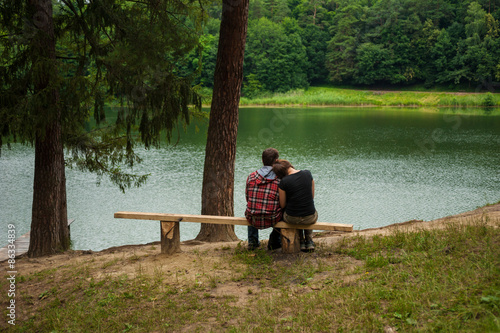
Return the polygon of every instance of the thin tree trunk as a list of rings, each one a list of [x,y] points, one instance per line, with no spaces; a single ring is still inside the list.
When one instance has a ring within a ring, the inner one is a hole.
[[[214,80],[214,85],[206,149],[202,194],[202,215],[234,216],[234,175],[238,121],[238,110],[243,73],[243,62],[247,31],[248,11],[249,0],[223,0],[223,4],[218,51]],[[202,241],[232,241],[238,239],[234,232],[234,226],[224,225],[202,224],[201,229],[196,239]]]
[[[29,0],[28,2],[32,16],[33,27],[37,33],[32,38],[35,95],[43,96],[35,102],[34,118],[44,124],[44,131],[35,132],[35,163],[31,230],[28,257],[38,257],[66,250],[70,247],[69,231],[67,223],[67,211],[65,173],[64,155],[62,139],[61,112],[58,105],[59,97],[57,88],[53,87],[54,83],[52,79],[57,74],[54,30],[52,14],[52,4],[50,0]]]

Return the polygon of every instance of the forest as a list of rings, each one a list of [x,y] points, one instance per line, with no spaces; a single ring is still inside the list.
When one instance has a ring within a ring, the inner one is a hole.
[[[284,92],[295,89],[328,84],[356,87],[376,86],[397,88],[403,86],[420,85],[427,89],[438,86],[442,89],[474,89],[483,82],[500,81],[500,1],[408,0],[250,0],[248,31],[244,64],[244,78],[242,95],[249,98],[258,96],[264,92]],[[204,87],[212,87],[217,52],[219,20],[221,13],[220,5],[214,4],[207,10],[209,18],[200,41],[203,45],[202,58],[202,70],[197,82]],[[190,73],[198,66],[199,57],[193,53],[192,63],[188,65]]]

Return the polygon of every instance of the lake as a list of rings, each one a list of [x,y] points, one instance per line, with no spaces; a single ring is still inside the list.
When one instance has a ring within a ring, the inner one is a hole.
[[[278,148],[281,158],[288,159],[298,169],[307,169],[312,172],[316,186],[315,202],[320,221],[353,224],[355,229],[378,227],[414,219],[430,220],[470,210],[500,200],[500,115],[481,110],[451,110],[395,108],[241,108],[240,114],[235,177],[235,216],[244,216],[245,204],[244,192],[246,176],[261,166],[261,152],[268,147]],[[146,185],[122,193],[105,179],[96,187],[96,175],[67,169],[68,218],[75,218],[71,231],[73,249],[96,251],[115,246],[147,243],[160,240],[160,222],[114,219],[113,214],[117,211],[131,211],[200,214],[202,177],[207,124],[203,122],[193,122],[180,136],[179,143],[158,149],[138,150],[145,161],[134,170],[151,175]],[[34,148],[15,144],[11,150],[4,147],[0,159],[0,219],[4,237],[0,242],[1,247],[7,244],[7,223],[16,224],[17,237],[30,230],[33,178]],[[194,239],[201,226],[195,223],[181,223],[181,240]],[[236,233],[240,239],[246,240],[246,227],[236,226]],[[268,230],[260,232],[263,238],[268,236]]]

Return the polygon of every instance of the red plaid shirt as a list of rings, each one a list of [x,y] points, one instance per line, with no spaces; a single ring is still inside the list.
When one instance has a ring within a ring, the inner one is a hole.
[[[278,178],[272,179],[268,179],[262,176],[256,171],[248,176],[246,184],[246,195],[247,207],[245,213],[245,217],[249,223],[258,229],[265,229],[273,226],[282,219],[282,210],[279,204],[279,200],[278,185],[280,181]]]

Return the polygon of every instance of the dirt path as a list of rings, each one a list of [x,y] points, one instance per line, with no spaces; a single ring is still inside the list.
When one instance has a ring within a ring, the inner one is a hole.
[[[70,251],[63,254],[34,259],[23,257],[16,260],[16,267],[18,272],[24,275],[50,268],[55,268],[77,263],[94,267],[101,267],[102,269],[95,272],[97,278],[100,274],[113,275],[136,274],[139,269],[145,272],[152,272],[159,267],[168,271],[173,270],[185,272],[192,272],[193,276],[205,267],[211,267],[219,261],[223,267],[224,256],[230,251],[235,249],[238,245],[245,246],[244,242],[205,243],[192,240],[181,242],[181,248],[182,252],[171,256],[161,255],[159,242],[143,245],[130,245],[111,248],[99,252],[85,251]],[[500,204],[495,204],[464,213],[446,217],[431,221],[421,221],[417,220],[394,224],[384,227],[361,230],[348,233],[322,232],[315,235],[316,243],[332,244],[338,241],[343,237],[350,237],[358,235],[368,236],[389,234],[396,229],[410,230],[443,228],[450,223],[470,223],[481,220],[497,228],[500,224]],[[200,253],[204,253],[202,266],[199,261]],[[6,266],[4,262],[4,271]]]

